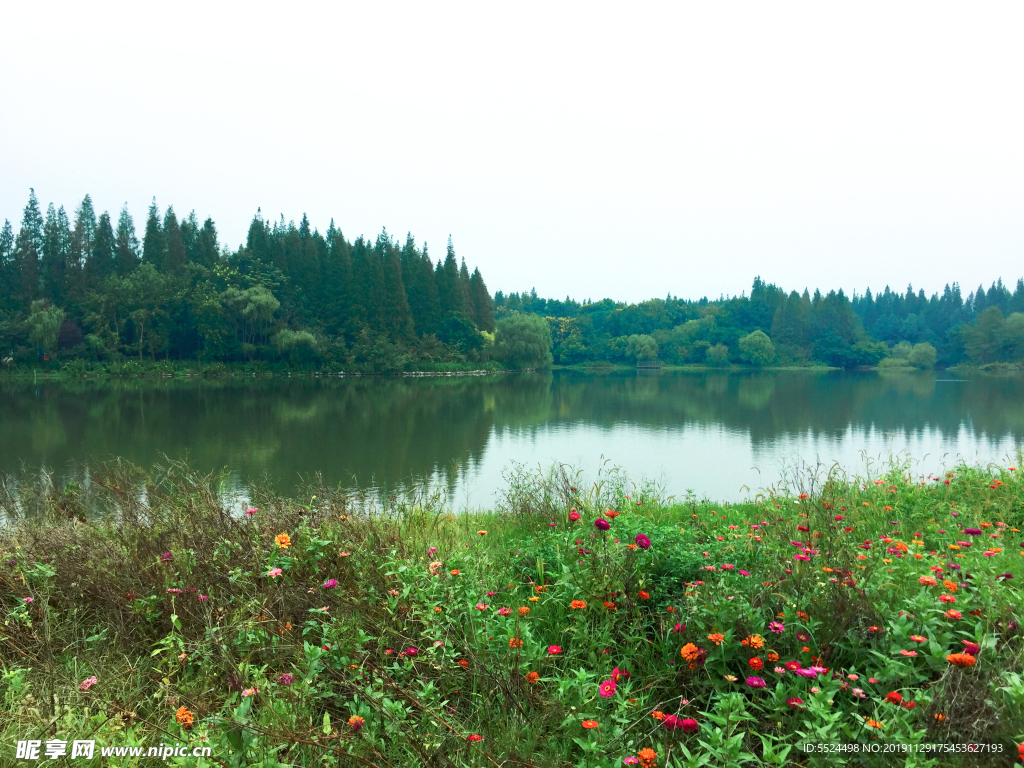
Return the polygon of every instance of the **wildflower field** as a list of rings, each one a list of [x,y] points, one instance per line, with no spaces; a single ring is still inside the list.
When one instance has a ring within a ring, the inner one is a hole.
[[[227,512],[213,482],[178,465],[146,471],[116,464],[92,476],[89,490],[33,482],[7,480],[0,498],[9,520],[0,533],[3,624],[0,630],[0,765],[15,764],[12,747],[19,739],[94,739],[103,744],[199,743],[212,747],[211,758],[169,758],[161,763],[197,766],[928,766],[1019,765],[1018,744],[1024,742],[1024,636],[1020,586],[1024,580],[1024,473],[1016,466],[954,469],[937,477],[920,477],[896,462],[867,478],[819,477],[741,505],[664,499],[613,474],[593,484],[562,468],[515,475],[493,514],[455,514],[428,501],[357,505],[342,492],[314,486],[295,500],[255,491],[247,511]],[[144,757],[109,765],[147,765]],[[826,754],[805,745],[834,745]]]

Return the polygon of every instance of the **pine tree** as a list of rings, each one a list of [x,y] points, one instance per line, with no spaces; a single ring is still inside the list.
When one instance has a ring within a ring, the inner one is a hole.
[[[123,277],[129,274],[138,266],[139,258],[139,245],[133,220],[125,203],[122,208],[119,216],[115,239],[115,270],[118,276]]]
[[[173,206],[168,206],[164,217],[163,226],[165,245],[164,270],[169,271],[179,271],[184,268],[187,258],[184,240]]]
[[[48,207],[44,230],[44,241],[42,259],[43,283],[43,295],[56,305],[62,308],[68,301],[68,264],[72,248],[72,235],[68,218],[62,205],[56,212],[52,203]]]
[[[159,211],[154,197],[149,208],[143,242],[142,262],[150,264],[161,272],[165,266],[165,242],[164,231],[161,225]]]
[[[478,329],[494,333],[495,328],[494,306],[486,285],[478,268],[476,268],[470,278],[470,291],[475,319]]]
[[[14,259],[18,277],[18,281],[15,296],[17,306],[24,311],[28,310],[33,300],[39,298],[41,291],[41,278],[40,261],[43,248],[43,219],[35,193],[32,188],[29,200],[24,210],[20,229],[14,241]]]
[[[99,218],[93,242],[92,252],[86,262],[84,268],[87,288],[96,288],[105,279],[115,272],[115,252],[116,240],[109,213],[104,212]]]
[[[385,231],[377,239],[375,251],[381,263],[383,279],[382,318],[384,329],[391,339],[396,341],[409,340],[414,336],[414,325],[403,283],[399,254]]]
[[[459,269],[451,237],[449,237],[446,257],[443,265],[439,262],[435,272],[439,301],[439,313],[442,321],[451,314],[462,316],[466,316],[465,295],[459,281]]]
[[[351,301],[351,284],[352,276],[351,247],[332,219],[328,228],[325,245],[326,249],[323,277],[323,289],[324,325],[330,333],[339,334],[347,331],[352,310]]]
[[[0,309],[5,309],[11,304],[15,291],[14,281],[16,274],[13,258],[14,244],[14,234],[9,220],[5,219],[3,227],[0,231],[0,303]]]

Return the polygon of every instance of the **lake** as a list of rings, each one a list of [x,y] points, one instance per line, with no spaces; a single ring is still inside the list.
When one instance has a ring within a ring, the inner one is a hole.
[[[83,464],[118,456],[140,464],[186,456],[198,470],[231,469],[238,488],[253,480],[268,480],[284,493],[294,489],[300,476],[320,472],[331,485],[399,490],[424,481],[441,485],[456,508],[490,508],[511,462],[548,466],[554,460],[575,464],[593,478],[603,456],[635,478],[654,479],[676,497],[690,492],[718,500],[739,500],[774,482],[799,461],[832,463],[863,472],[866,458],[875,461],[906,451],[916,460],[915,471],[927,475],[962,459],[972,462],[1006,461],[1024,441],[1024,381],[1012,378],[962,377],[946,372],[903,374],[786,371],[772,372],[639,372],[583,373],[560,371],[475,377],[367,377],[87,380],[58,384],[0,383],[0,472],[47,466],[63,477],[80,472]]]

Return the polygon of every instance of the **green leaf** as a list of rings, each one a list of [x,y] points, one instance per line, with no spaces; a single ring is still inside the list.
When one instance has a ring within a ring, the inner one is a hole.
[[[331,721],[329,713],[325,712],[323,716],[323,721],[322,730],[325,735],[329,735],[331,732]]]

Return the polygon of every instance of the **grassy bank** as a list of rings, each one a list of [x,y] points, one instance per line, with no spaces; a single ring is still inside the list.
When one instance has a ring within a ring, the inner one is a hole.
[[[311,485],[292,500],[256,490],[250,511],[233,515],[223,509],[214,482],[179,465],[147,471],[114,464],[91,477],[90,488],[57,488],[25,478],[0,487],[0,504],[10,520],[0,536],[4,620],[0,644],[3,765],[12,763],[17,740],[92,739],[104,746],[179,744],[210,746],[211,757],[168,757],[162,764],[200,766],[503,766],[1013,765],[1024,732],[1024,640],[1020,585],[1024,582],[1024,476],[1016,465],[983,471],[962,466],[939,478],[910,476],[902,465],[870,478],[807,477],[805,486],[765,494],[756,504],[664,503],[648,488],[636,488],[614,474],[594,484],[557,467],[545,475],[514,472],[494,514],[456,515],[429,498],[355,507],[349,496]],[[973,742],[986,752],[908,753],[917,745],[947,744],[964,751]],[[846,751],[808,755],[807,743],[848,744]],[[110,765],[157,765],[156,758],[116,758]]]

